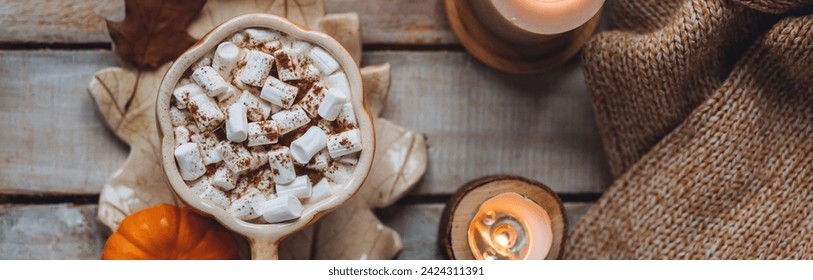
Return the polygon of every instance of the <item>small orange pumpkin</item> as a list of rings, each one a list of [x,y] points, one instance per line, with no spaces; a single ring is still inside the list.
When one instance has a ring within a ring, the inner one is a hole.
[[[198,214],[186,207],[180,208],[167,204],[161,204],[156,206],[139,211],[125,218],[116,232],[109,237],[102,252],[102,259],[108,260],[121,259],[131,260],[136,259],[238,259],[238,247],[236,241],[229,231],[212,219]]]

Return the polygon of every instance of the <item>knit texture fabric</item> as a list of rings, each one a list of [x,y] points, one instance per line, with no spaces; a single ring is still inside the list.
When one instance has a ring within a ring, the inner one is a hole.
[[[813,28],[812,1],[771,0],[617,0],[613,14],[616,29],[596,35],[585,48],[583,58],[597,122],[615,180],[599,201],[580,221],[568,239],[565,258],[583,259],[813,259]]]

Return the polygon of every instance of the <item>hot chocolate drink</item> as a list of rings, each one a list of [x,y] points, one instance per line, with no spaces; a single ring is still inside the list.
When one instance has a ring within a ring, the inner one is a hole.
[[[174,156],[180,174],[195,195],[245,221],[256,223],[277,223],[298,219],[303,208],[332,196],[333,190],[348,182],[358,161],[362,143],[354,108],[350,101],[350,85],[341,66],[328,51],[311,43],[271,29],[249,28],[236,33],[219,44],[217,48],[187,69],[173,91],[170,112],[175,142]]]

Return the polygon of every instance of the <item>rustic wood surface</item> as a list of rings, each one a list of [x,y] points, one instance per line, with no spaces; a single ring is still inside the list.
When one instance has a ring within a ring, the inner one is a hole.
[[[510,173],[541,181],[563,196],[569,224],[573,225],[611,181],[578,61],[574,60],[556,69],[533,75],[504,74],[483,65],[461,50],[446,20],[442,0],[405,0],[383,1],[372,6],[365,0],[326,0],[326,13],[357,12],[364,46],[363,61],[365,65],[388,63],[392,65],[392,84],[382,116],[412,131],[426,134],[429,147],[429,169],[416,188],[396,205],[375,211],[383,223],[401,234],[403,246],[399,259],[439,259],[436,238],[443,204],[450,194],[467,181],[487,175]],[[103,18],[123,19],[123,0],[0,0],[0,21],[6,28],[0,29],[0,130],[0,175],[0,259],[97,259],[108,233],[95,219],[97,208],[94,199],[110,174],[124,163],[129,150],[105,125],[85,88],[96,71],[119,64],[111,52]],[[72,201],[81,205],[60,204]]]
[[[19,205],[8,205],[0,206],[0,259],[98,259],[100,255],[109,232],[102,224],[95,220],[97,205],[52,204],[23,206]],[[437,248],[437,231],[440,217],[444,204],[427,204],[397,205],[378,212],[384,224],[399,232],[403,239],[404,247],[397,259],[443,259]],[[590,207],[590,203],[565,203],[569,223],[573,223]]]
[[[589,102],[584,88],[582,72],[577,63],[571,63],[551,71],[533,75],[510,75],[488,68],[461,52],[427,51],[378,51],[364,53],[365,64],[392,63],[391,88],[382,117],[410,130],[426,134],[429,148],[429,169],[412,195],[449,195],[467,181],[486,175],[513,174],[540,181],[561,193],[600,193],[610,180]],[[97,194],[107,178],[124,161],[126,150],[104,125],[85,88],[94,72],[115,63],[114,55],[108,50],[15,51],[0,51],[0,98],[2,107],[0,125],[9,133],[3,133],[0,150],[0,193],[46,193]]]
[[[110,42],[103,19],[120,20],[124,17],[124,0],[0,0],[0,24],[5,27],[0,30],[0,43],[106,43]],[[377,1],[372,6],[369,0],[327,0],[324,9],[331,14],[353,12],[358,13],[361,27],[361,36],[365,44],[379,44],[383,45],[400,44],[412,45],[453,44],[457,42],[448,25],[441,0],[411,0]]]

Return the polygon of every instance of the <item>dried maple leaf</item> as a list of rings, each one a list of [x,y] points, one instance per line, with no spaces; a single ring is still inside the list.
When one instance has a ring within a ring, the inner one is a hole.
[[[124,59],[131,62],[140,67],[157,67],[176,58],[197,41],[187,33],[186,29],[204,5],[207,0],[125,0],[125,19],[121,22],[115,22],[107,21],[107,26],[117,54]]]
[[[155,105],[159,84],[169,65],[167,63],[160,67],[152,70],[113,67],[104,69],[95,74],[88,87],[89,91],[106,123],[120,139],[130,146],[130,153],[123,166],[108,179],[101,193],[99,203],[99,220],[114,231],[126,215],[147,207],[161,203],[177,203],[161,166],[158,133],[155,111]]]

